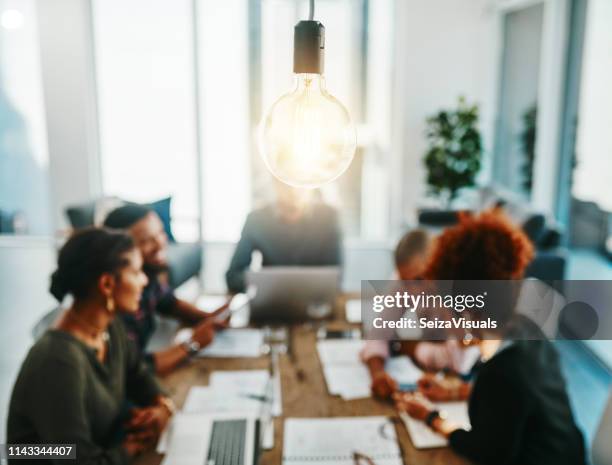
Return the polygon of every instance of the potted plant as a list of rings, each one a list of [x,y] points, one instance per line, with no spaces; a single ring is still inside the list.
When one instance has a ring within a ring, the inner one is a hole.
[[[449,208],[461,188],[474,186],[477,175],[481,167],[482,148],[480,132],[477,127],[478,121],[478,105],[467,105],[464,98],[460,96],[457,109],[451,110],[442,110],[427,119],[426,137],[430,146],[425,155],[424,161],[427,171],[427,183],[431,192],[441,198]]]

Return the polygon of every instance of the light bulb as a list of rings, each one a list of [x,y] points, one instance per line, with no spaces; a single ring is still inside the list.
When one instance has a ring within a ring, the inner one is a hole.
[[[292,91],[280,97],[271,107],[262,120],[259,137],[260,150],[266,165],[273,175],[285,183],[295,187],[308,188],[316,188],[337,178],[348,168],[354,156],[356,145],[356,134],[347,109],[325,89],[325,81],[322,74],[324,41],[324,28],[320,23],[313,21],[301,21],[296,27],[294,63],[295,85]]]
[[[348,169],[354,155],[356,144],[355,130],[347,110],[338,100],[326,91],[323,76],[316,74],[296,74],[294,91],[280,97],[272,106],[262,122],[260,137],[260,148],[268,169],[280,180],[295,187],[315,188],[335,179]]]

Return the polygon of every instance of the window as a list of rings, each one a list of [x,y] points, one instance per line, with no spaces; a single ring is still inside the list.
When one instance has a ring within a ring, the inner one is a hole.
[[[535,157],[538,92],[540,83],[541,49],[544,8],[542,3],[508,12],[504,16],[504,24],[503,51],[499,103],[500,107],[497,128],[494,167],[495,180],[508,189],[526,198],[531,195]]]
[[[200,133],[202,148],[203,233],[206,240],[237,240],[250,206],[251,195],[250,178],[250,156],[253,140],[249,128],[248,8],[248,0],[200,1],[198,9],[198,55],[200,67],[199,79],[200,97]]]
[[[299,19],[307,17],[307,0],[208,0],[195,3],[197,21],[193,22],[192,0],[94,0],[94,15],[103,185],[105,193],[138,202],[173,195],[173,228],[179,240],[198,238],[199,225],[206,241],[236,241],[249,210],[270,200],[273,192],[271,179],[257,151],[256,134],[262,114],[275,99],[292,88],[293,28]],[[359,145],[355,160],[344,177],[321,190],[328,201],[339,207],[346,235],[385,238],[388,220],[388,201],[385,187],[389,144],[393,0],[316,0],[316,18],[326,26],[326,78],[328,90],[346,105],[357,125]],[[200,207],[203,215],[198,225]]]
[[[37,235],[47,235],[52,233],[48,202],[49,194],[49,167],[39,54],[35,0],[2,0],[0,4],[0,233],[27,233]]]
[[[390,116],[392,31],[393,0],[367,1],[341,0],[316,0],[315,19],[321,21],[325,27],[325,74],[327,90],[345,105],[358,129],[358,147],[354,161],[345,174],[336,181],[322,188],[323,198],[339,208],[345,236],[380,239],[386,237],[388,226],[388,209],[386,164],[390,148],[389,120]],[[267,110],[276,99],[292,88],[293,38],[293,26],[308,15],[308,1],[274,0],[263,0],[261,15],[261,91],[262,112]],[[268,189],[254,190],[254,203],[260,204],[270,197],[271,185],[268,172],[261,168],[253,173],[255,186],[268,186]]]
[[[115,195],[126,200],[146,202],[172,195],[173,232],[179,240],[194,240],[198,234],[198,204],[193,52],[191,0],[95,0],[94,5],[94,24],[103,190],[108,195]]]
[[[612,56],[610,52],[612,41],[612,3],[607,0],[589,0],[587,11],[585,40],[584,44],[582,76],[580,88],[579,120],[576,145],[576,167],[574,173],[573,195],[578,199],[596,202],[600,208],[612,212],[612,185],[609,180],[612,172],[612,137],[610,133],[612,126],[612,86]]]

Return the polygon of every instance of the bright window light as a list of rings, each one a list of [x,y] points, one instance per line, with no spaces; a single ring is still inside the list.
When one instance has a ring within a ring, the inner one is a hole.
[[[18,10],[14,9],[8,9],[3,12],[2,13],[0,21],[2,27],[8,30],[13,30],[20,29],[24,24],[24,16],[22,12]]]

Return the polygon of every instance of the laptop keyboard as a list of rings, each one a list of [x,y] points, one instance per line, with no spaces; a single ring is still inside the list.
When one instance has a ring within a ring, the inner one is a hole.
[[[236,420],[218,420],[213,422],[211,438],[208,456],[207,465],[244,465],[244,458],[245,450],[247,421],[244,419]]]

